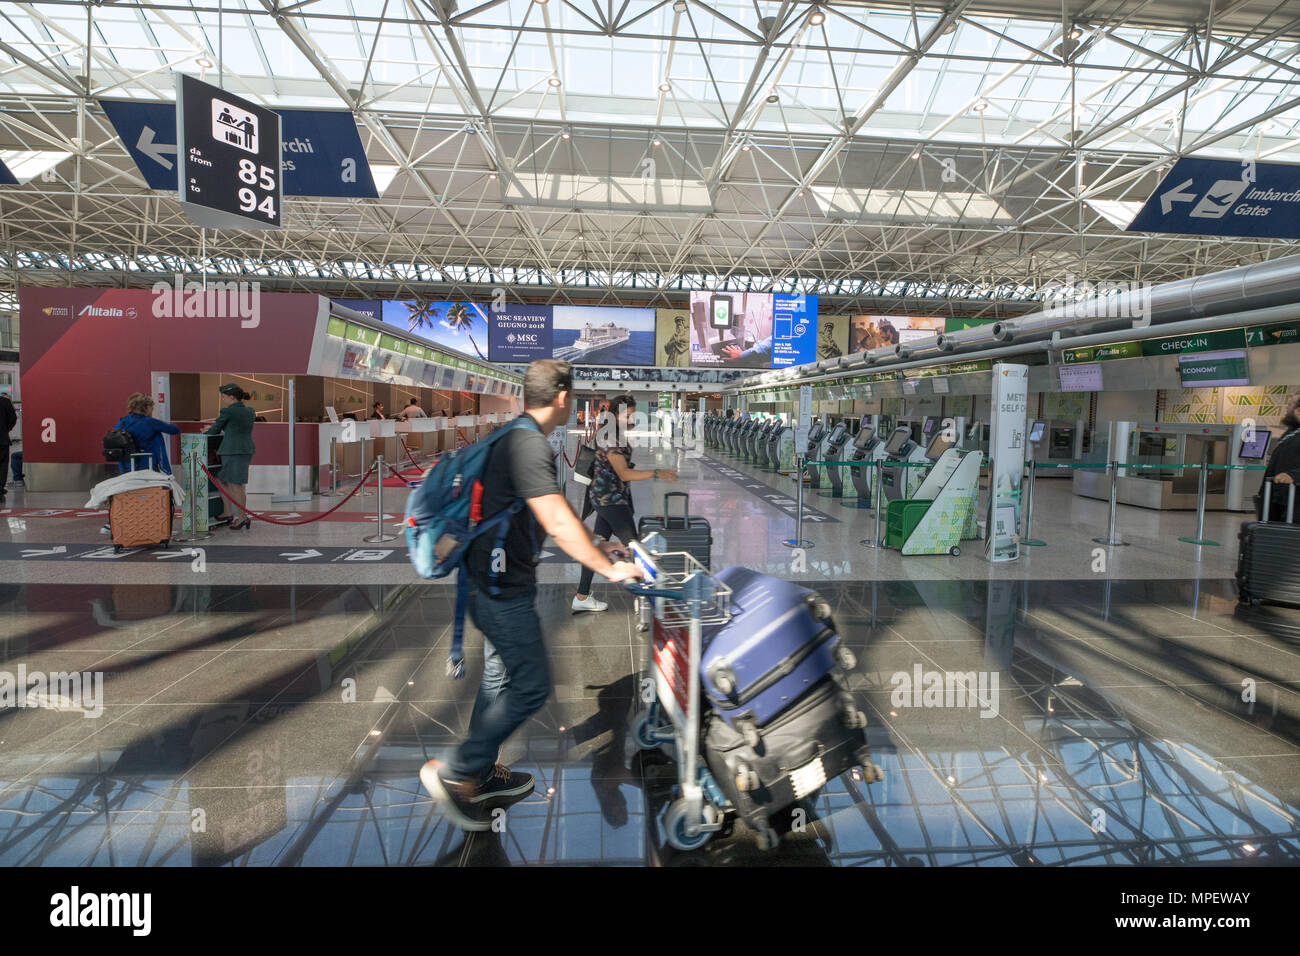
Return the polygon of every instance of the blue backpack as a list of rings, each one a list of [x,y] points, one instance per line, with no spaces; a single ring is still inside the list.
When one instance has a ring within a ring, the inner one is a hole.
[[[495,442],[514,429],[524,427],[541,433],[535,422],[527,416],[521,416],[471,445],[446,453],[438,460],[407,498],[404,524],[410,560],[421,577],[435,579],[445,577],[458,569],[452,641],[447,668],[447,675],[458,680],[465,673],[462,643],[469,582],[464,566],[470,543],[485,533],[495,533],[494,549],[502,547],[512,518],[526,505],[524,499],[516,499],[498,513],[484,518],[481,513],[482,475]],[[490,593],[498,594],[496,562],[492,562]]]

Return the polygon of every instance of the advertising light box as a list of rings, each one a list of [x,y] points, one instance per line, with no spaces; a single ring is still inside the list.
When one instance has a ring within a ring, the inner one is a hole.
[[[816,361],[818,356],[818,333],[817,296],[791,295],[779,294],[773,296],[772,315],[771,368],[784,368]]]

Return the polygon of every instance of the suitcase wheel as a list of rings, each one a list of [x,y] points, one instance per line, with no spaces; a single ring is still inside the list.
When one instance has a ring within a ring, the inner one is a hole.
[[[816,594],[811,594],[805,599],[810,612],[815,619],[821,621],[830,619],[832,613],[830,605]]]
[[[855,669],[857,661],[856,657],[853,652],[841,643],[836,650],[836,658],[839,665],[844,671],[851,671]]]
[[[170,539],[165,539],[159,544],[163,549],[167,549],[170,544]]]
[[[761,742],[761,736],[756,726],[749,722],[744,722],[738,726],[746,745],[752,749],[757,748]]]
[[[119,544],[114,544],[114,553],[120,553],[123,549],[123,545]]]

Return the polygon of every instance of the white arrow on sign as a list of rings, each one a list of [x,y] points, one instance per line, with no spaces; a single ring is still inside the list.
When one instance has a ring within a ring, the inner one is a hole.
[[[142,129],[135,148],[157,162],[167,170],[171,170],[174,166],[173,162],[165,157],[164,153],[174,153],[178,150],[175,144],[154,143],[155,130],[146,125]]]
[[[538,560],[540,560],[554,556],[555,555],[551,552],[543,550],[538,554]]]
[[[1169,214],[1175,202],[1194,202],[1197,198],[1195,192],[1182,192],[1193,184],[1193,178],[1189,178],[1172,190],[1162,193],[1160,198],[1162,214]]]
[[[25,549],[22,553],[22,558],[30,557],[66,553],[67,549],[66,546],[57,546],[51,549]]]
[[[279,556],[285,556],[290,561],[302,560],[322,556],[322,553],[315,549],[310,549],[304,552],[282,552]]]

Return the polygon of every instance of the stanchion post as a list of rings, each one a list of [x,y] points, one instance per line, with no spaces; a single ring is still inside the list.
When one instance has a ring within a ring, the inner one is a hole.
[[[1020,541],[1021,545],[1036,547],[1046,546],[1046,542],[1032,537],[1032,526],[1035,489],[1036,461],[1031,458],[1028,462],[1029,476],[1025,511],[1024,532]]]
[[[386,533],[384,529],[383,490],[384,472],[384,457],[380,455],[376,457],[375,468],[377,479],[377,529],[376,534],[364,537],[363,541],[369,543],[379,543],[393,540],[398,536],[394,533]]]
[[[366,444],[367,438],[362,436],[360,440],[361,444],[361,456],[362,476],[368,474],[367,467],[365,463],[366,455]],[[357,493],[357,497],[368,497],[373,495],[367,490],[363,486],[361,490]]]
[[[287,384],[288,444],[289,490],[287,496],[277,497],[272,497],[272,504],[283,503],[306,502],[311,500],[312,495],[297,495],[296,483],[296,379],[290,375]]]
[[[806,541],[802,538],[803,486],[803,473],[804,461],[803,457],[796,457],[797,476],[796,487],[796,519],[795,536],[782,542],[788,548],[810,548],[814,546],[812,542]]]
[[[1295,505],[1296,491],[1296,487],[1294,483],[1288,484],[1288,501],[1286,515],[1286,522],[1289,524],[1293,523]]]
[[[1118,473],[1119,463],[1113,459],[1110,463],[1111,481],[1109,504],[1108,532],[1105,538],[1098,537],[1091,539],[1097,543],[1112,546],[1126,546],[1130,543],[1116,538],[1116,532]]]
[[[873,486],[875,503],[874,512],[874,537],[870,539],[862,539],[859,543],[863,546],[870,548],[880,548],[880,519],[882,487],[883,459],[877,458],[874,463],[874,473]]]
[[[1208,444],[1204,446],[1198,484],[1197,523],[1195,537],[1179,537],[1180,541],[1201,546],[1219,546],[1219,542],[1204,538],[1204,522],[1207,494],[1208,468]]]

